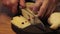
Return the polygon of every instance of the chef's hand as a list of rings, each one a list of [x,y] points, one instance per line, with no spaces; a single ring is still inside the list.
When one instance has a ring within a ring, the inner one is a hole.
[[[4,5],[10,8],[11,9],[13,14],[16,14],[17,12],[17,8],[18,2],[20,2],[20,6],[21,8],[25,8],[25,0],[19,0],[21,1],[15,0],[1,0],[3,4]]]
[[[15,5],[17,5],[18,0],[1,0],[4,5],[11,7]]]
[[[47,17],[54,11],[54,10],[56,6],[56,0],[36,0],[35,4],[33,6],[29,7],[34,11],[38,13],[37,16],[41,18],[44,17],[48,16]]]
[[[13,11],[11,12],[15,15],[17,12],[17,6],[18,0],[1,0],[3,5],[7,7]]]
[[[20,0],[20,8],[22,8],[22,9],[26,7],[25,0]]]

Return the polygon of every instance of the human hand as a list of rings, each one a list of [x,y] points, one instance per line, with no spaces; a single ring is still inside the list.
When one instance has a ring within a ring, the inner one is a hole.
[[[18,0],[1,0],[4,5],[9,6],[9,7],[17,4]]]
[[[33,4],[35,5],[31,7],[33,11],[37,11],[38,14],[36,15],[41,18],[44,17],[48,17],[54,10],[56,6],[56,0],[36,0],[35,4]]]
[[[17,13],[17,5],[18,1],[16,0],[1,0],[1,1],[4,6],[9,8],[14,15]]]
[[[25,0],[19,0],[21,1],[15,0],[1,0],[3,5],[4,5],[11,9],[13,14],[15,15],[17,12],[17,8],[18,2],[20,2],[19,5],[20,3],[20,8],[25,8]]]

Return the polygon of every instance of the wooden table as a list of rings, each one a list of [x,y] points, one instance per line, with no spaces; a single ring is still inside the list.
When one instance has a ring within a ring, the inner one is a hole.
[[[16,33],[12,30],[11,26],[11,23],[0,23],[0,34],[14,34]]]
[[[12,30],[11,26],[11,23],[9,22],[0,22],[0,34],[17,34]],[[0,16],[0,20],[3,20],[1,18]],[[5,18],[6,18],[6,17],[5,16]]]

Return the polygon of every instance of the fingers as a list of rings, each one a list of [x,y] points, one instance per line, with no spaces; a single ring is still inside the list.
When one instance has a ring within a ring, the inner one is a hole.
[[[53,13],[56,7],[56,2],[52,0],[53,1],[50,0],[50,3],[46,14],[45,17],[49,17],[51,13]]]
[[[33,9],[34,11],[38,11],[38,10],[41,5],[43,1],[44,0],[36,0],[35,5],[34,3]]]
[[[9,3],[9,0],[2,0],[2,3],[5,5],[9,5],[10,1]]]
[[[25,2],[25,0],[20,0],[20,8],[25,8],[26,7]]]
[[[45,13],[45,17],[49,17],[51,13],[53,13],[56,7],[56,5],[51,5],[48,10],[46,14]]]
[[[49,0],[44,0],[42,6],[41,6],[39,11],[38,14],[39,17],[43,17],[45,13],[49,3]]]
[[[34,4],[29,7],[36,15],[37,13],[37,12],[39,9],[43,1],[44,0],[36,0]]]
[[[31,11],[33,11],[36,15],[37,13],[37,12],[39,9],[39,7],[34,5],[32,5],[29,7]]]
[[[15,4],[19,1],[17,0],[11,0],[9,1],[13,4]]]
[[[14,16],[18,11],[17,10],[17,5],[13,6],[11,9]]]
[[[15,4],[17,4],[18,1],[16,0],[2,0],[2,3],[7,6],[11,6]]]
[[[18,0],[2,0],[2,4],[6,7],[10,9],[13,15],[14,13],[14,16],[17,12],[17,6]]]
[[[12,5],[11,9],[13,14],[14,16],[17,12],[17,10],[18,0],[10,0],[12,4]]]

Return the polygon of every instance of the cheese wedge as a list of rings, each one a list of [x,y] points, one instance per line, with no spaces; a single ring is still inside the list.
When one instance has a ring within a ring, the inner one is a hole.
[[[60,27],[60,12],[56,12],[52,14],[51,14],[49,18],[48,17],[48,22],[51,26],[49,27],[52,29],[58,29],[56,28]]]
[[[22,16],[17,16],[12,18],[14,19],[10,21],[13,22],[11,23],[17,26],[17,27],[23,29],[31,25],[29,21],[25,18]]]

